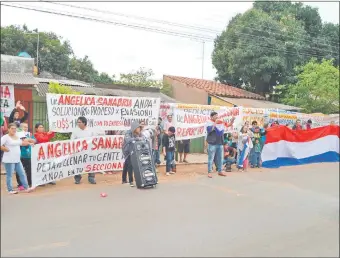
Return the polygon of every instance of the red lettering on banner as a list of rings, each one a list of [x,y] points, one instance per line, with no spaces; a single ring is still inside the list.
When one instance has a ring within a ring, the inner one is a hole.
[[[6,98],[10,98],[11,96],[10,91],[8,86],[3,86],[2,84],[1,89],[1,99]]]
[[[92,143],[93,145],[92,150],[105,149],[121,149],[123,144],[123,137],[116,137],[112,138],[110,137],[103,139],[105,138],[101,137],[99,138],[94,138],[92,139]]]
[[[193,115],[189,114],[185,114],[184,117],[184,121],[182,122],[190,124],[196,124],[205,123],[208,119],[208,117],[207,116]]]
[[[58,101],[58,105],[95,105],[95,101],[94,97],[85,96],[77,95],[79,96],[67,95],[61,95]]]
[[[113,170],[121,170],[123,167],[123,163],[121,162],[112,162],[114,163],[98,164],[90,164],[86,165],[84,173],[92,172],[108,171]]]
[[[204,133],[204,126],[199,126],[201,127],[187,128],[177,128],[176,135],[176,137],[181,137],[192,136],[196,136]]]
[[[47,158],[58,158],[62,156],[66,156],[75,154],[88,149],[88,145],[85,139],[81,141],[63,142],[53,143],[49,143],[47,147]]]
[[[44,150],[42,146],[40,146],[38,154],[38,161],[41,159],[45,159],[45,154]]]
[[[127,107],[131,107],[132,105],[132,101],[131,99],[121,98],[113,98],[99,97],[97,100],[97,105],[108,106],[116,106],[121,107],[119,106]]]

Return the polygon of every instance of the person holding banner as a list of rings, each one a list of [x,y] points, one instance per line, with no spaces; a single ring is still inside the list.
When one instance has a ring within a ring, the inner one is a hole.
[[[21,151],[21,162],[23,166],[26,173],[28,184],[30,188],[32,185],[31,161],[31,145],[27,145],[29,146],[22,146],[20,147]],[[22,131],[17,134],[20,139],[22,140],[26,139],[30,139],[34,140],[31,142],[35,143],[37,141],[36,140],[33,135],[31,135],[28,131],[28,124],[26,123],[21,123],[20,127]],[[21,181],[18,173],[16,173],[16,177],[18,184],[18,190],[22,191],[24,188],[23,184]]]
[[[238,154],[239,152],[237,165],[238,169],[242,169],[243,171],[247,171],[249,160],[249,156],[250,152],[253,147],[253,144],[251,138],[252,135],[250,133],[247,127],[244,126],[239,136],[238,149]]]
[[[26,192],[30,192],[31,190],[28,185],[26,175],[22,164],[20,158],[20,146],[24,146],[33,145],[34,141],[30,139],[21,140],[17,135],[17,126],[15,123],[11,123],[8,127],[9,131],[8,134],[1,137],[1,149],[4,153],[2,161],[4,165],[6,172],[6,181],[7,189],[10,194],[17,194],[17,191],[13,190],[12,183],[12,175],[15,171],[19,176],[20,180]]]
[[[45,129],[42,123],[37,123],[35,126],[35,132],[34,136],[37,144],[43,143],[50,142],[50,141],[55,135],[55,133],[53,132],[45,132]],[[52,182],[48,183],[51,185],[56,185],[56,182]],[[46,186],[44,185],[40,185],[40,187]]]
[[[70,139],[75,140],[73,139],[77,139],[91,137],[99,135],[87,127],[87,120],[85,117],[81,116],[82,117],[78,117],[77,122],[78,127],[72,132]],[[96,184],[95,177],[95,173],[88,173],[88,182],[91,184]],[[76,175],[74,176],[75,182],[75,184],[80,184],[82,177],[81,175]]]
[[[229,124],[221,120],[218,120],[218,113],[214,111],[210,113],[210,121],[208,121],[206,125],[207,133],[206,141],[208,144],[208,177],[212,179],[213,166],[214,160],[216,155],[217,171],[219,176],[226,176],[226,173],[222,171],[223,157],[224,150],[223,146],[224,142],[224,132],[226,127],[232,126],[235,119],[235,117],[232,118]]]

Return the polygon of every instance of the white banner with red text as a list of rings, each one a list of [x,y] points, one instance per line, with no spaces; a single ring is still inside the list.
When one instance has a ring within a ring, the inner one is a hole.
[[[195,138],[206,136],[206,124],[210,117],[211,112],[215,111],[218,115],[218,119],[221,119],[226,122],[230,123],[232,117],[235,117],[235,122],[234,120],[233,126],[227,128],[227,132],[235,131],[242,126],[242,108],[236,107],[227,107],[207,105],[181,104],[174,104],[173,113],[174,125],[176,129],[176,140],[194,139]]]
[[[1,93],[1,101],[0,99],[1,105],[1,112],[5,117],[9,117],[12,111],[15,107],[14,87],[15,86],[11,85],[1,84],[1,89],[0,87]]]
[[[68,95],[62,94],[46,94],[47,107],[49,123],[49,128],[51,131],[65,133],[72,132],[77,126],[77,118],[84,115],[88,120],[88,127],[93,128],[98,128],[101,130],[129,130],[132,121],[144,121],[147,127],[154,127],[157,125],[160,106],[160,98],[125,97],[109,96]]]
[[[73,140],[60,141],[38,144],[32,147],[31,166],[32,164],[32,186],[34,187],[77,175],[85,173],[92,173],[108,171],[122,170],[124,161],[122,151],[122,147],[124,136],[116,135],[114,136],[98,136],[90,138],[85,138]]]

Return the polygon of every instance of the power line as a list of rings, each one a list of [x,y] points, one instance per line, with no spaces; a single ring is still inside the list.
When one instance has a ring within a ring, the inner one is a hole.
[[[70,14],[61,13],[33,8],[27,7],[18,6],[14,6],[2,3],[0,4],[15,8],[30,10],[64,16],[68,17],[81,19],[110,24],[121,26],[130,27],[158,33],[171,35],[176,36],[183,37],[196,40],[203,42],[209,42],[213,41],[213,38],[204,38],[197,35],[191,34],[184,34],[180,32],[167,31],[133,25],[116,22],[104,20],[100,20],[100,19]],[[307,56],[321,58],[325,56],[316,55],[309,53],[304,50],[300,50],[300,54]],[[265,46],[266,49],[279,50],[284,53],[289,54],[296,54],[296,52],[292,52],[287,50],[282,50],[277,48],[273,48],[268,46]],[[237,44],[241,46],[249,46],[248,44],[239,42],[238,40],[229,42],[232,43]],[[243,37],[245,38],[249,36],[251,40],[256,35],[248,34],[243,33]],[[251,44],[254,46],[263,47],[263,45],[255,44]],[[258,37],[263,38],[270,39],[270,38],[258,36]],[[274,41],[280,42],[280,40],[272,39]]]
[[[61,2],[40,1],[46,3],[74,8],[96,12],[108,14],[110,14],[123,17],[137,19],[152,22],[159,23],[176,27],[186,28],[195,30],[208,32],[213,33],[220,33],[221,31],[222,30],[217,30],[204,27],[195,26],[191,25],[187,25],[164,20],[155,19],[143,17],[141,16],[129,15],[121,13],[103,10],[93,8],[83,7],[69,4],[59,3]]]
[[[87,20],[104,23],[111,24],[118,26],[126,27],[130,28],[137,29],[164,34],[181,37],[190,39],[202,42],[203,41],[211,41],[215,40],[211,37],[208,37],[204,35],[190,34],[182,32],[171,31],[162,29],[163,28],[151,27],[147,27],[137,24],[130,24],[113,21],[104,20],[96,18],[91,17],[81,16],[77,14],[64,13],[47,10],[40,9],[29,7],[20,6],[16,5],[16,6],[3,3],[0,4],[9,7],[27,10],[57,15],[80,19]]]
[[[47,3],[64,6],[96,12],[110,14],[124,17],[143,20],[153,22],[159,23],[172,26],[185,28],[202,31],[213,33],[221,33],[221,30],[214,29],[210,28],[195,26],[188,25],[177,23],[172,22],[164,20],[152,19],[139,16],[129,15],[124,14],[115,12],[107,11],[98,9],[79,6],[61,3],[52,2],[48,1],[41,1]],[[261,32],[266,32],[271,34],[282,35],[289,38],[295,38],[295,37],[288,35],[286,34],[288,33],[269,32],[266,30],[260,30],[256,29],[253,27],[241,26],[236,24],[232,25],[236,27],[244,28]],[[309,36],[302,33],[294,32],[291,34],[301,36]],[[327,39],[324,37],[317,37],[319,38],[314,38],[314,40],[318,41],[322,39]],[[307,39],[302,39],[302,41],[310,43],[312,41]],[[339,45],[339,41],[333,41],[327,40],[331,43],[335,43]],[[326,44],[319,43],[319,45],[323,45],[328,46],[330,45]],[[257,24],[250,23],[249,25],[256,25],[257,27]],[[272,28],[266,27],[267,29],[272,30],[274,29]]]

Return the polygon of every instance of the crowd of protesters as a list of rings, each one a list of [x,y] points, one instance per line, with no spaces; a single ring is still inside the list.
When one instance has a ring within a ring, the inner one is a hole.
[[[248,167],[255,168],[261,167],[261,154],[266,138],[267,127],[279,126],[279,122],[275,121],[270,125],[266,124],[261,128],[256,120],[250,123],[246,121],[239,132],[228,133],[227,128],[233,125],[234,118],[228,123],[218,119],[217,112],[212,112],[206,126],[206,142],[208,157],[208,177],[211,179],[214,165],[219,176],[226,176],[231,170],[231,166],[235,164],[239,171],[247,171]],[[146,128],[143,122],[132,122],[130,131],[122,131],[95,132],[87,127],[87,120],[84,116],[77,119],[77,128],[71,133],[71,140],[99,135],[124,135],[123,154],[125,159],[122,176],[122,183],[133,186],[133,169],[131,160],[132,142],[143,140],[148,143],[152,152],[153,163],[157,173],[157,167],[162,163],[160,154],[163,154],[166,167],[165,175],[169,176],[176,173],[175,151],[177,147],[180,163],[188,163],[187,157],[190,152],[190,140],[182,140],[176,141],[176,130],[170,113],[165,119],[159,118],[155,129]],[[1,117],[1,160],[5,168],[7,189],[9,193],[15,194],[21,191],[30,192],[32,184],[31,167],[31,146],[38,143],[45,143],[51,141],[55,136],[55,132],[46,132],[42,123],[36,123],[34,135],[28,131],[27,119],[29,114],[19,100],[9,117],[8,125],[2,114]],[[285,125],[294,130],[310,130],[313,122],[309,119],[304,127],[298,118],[293,126]],[[95,173],[88,173],[88,180],[89,184],[96,184]],[[12,174],[16,173],[17,190],[12,189]],[[80,184],[82,176],[78,175],[74,176],[75,184]],[[22,111],[24,115],[20,118],[19,111]],[[56,185],[55,181],[48,184]]]

